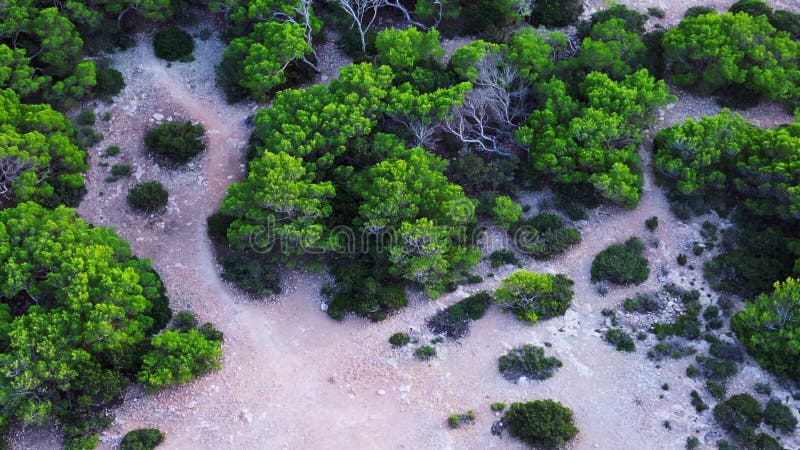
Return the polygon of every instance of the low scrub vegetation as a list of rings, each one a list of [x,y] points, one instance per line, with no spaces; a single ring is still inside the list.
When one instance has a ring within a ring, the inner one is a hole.
[[[613,244],[598,254],[593,261],[591,267],[591,278],[593,282],[607,281],[613,283],[623,285],[637,285],[642,283],[648,278],[650,271],[647,259],[641,255],[644,250],[644,244],[637,237],[632,237],[623,244]]]
[[[567,443],[577,436],[579,431],[574,422],[573,412],[559,403],[552,400],[537,400],[525,403],[513,403],[503,417],[503,422],[511,435],[518,438],[529,445],[538,448],[555,448]]]
[[[528,344],[510,350],[507,354],[502,356],[498,359],[499,370],[505,379],[515,382],[524,377],[533,380],[543,380],[552,377],[556,370],[562,366],[562,362],[554,357],[546,357],[544,348]]]

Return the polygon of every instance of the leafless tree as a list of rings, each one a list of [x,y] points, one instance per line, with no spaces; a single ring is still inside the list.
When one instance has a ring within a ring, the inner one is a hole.
[[[431,28],[413,19],[410,14],[406,7],[402,4],[400,0],[384,0],[382,6],[386,6],[394,8],[400,11],[409,25],[412,25],[424,31],[426,31]],[[434,26],[438,25],[438,24],[441,19],[441,3],[437,0],[435,3],[439,5],[439,18]]]
[[[384,5],[385,0],[338,0],[340,7],[354,20],[354,24],[358,30],[363,52],[366,52],[366,42],[365,37],[377,17],[378,9]]]
[[[514,131],[523,122],[526,115],[525,102],[529,90],[527,84],[518,74],[517,68],[504,59],[501,54],[491,54],[481,60],[478,66],[478,79],[473,83],[474,87],[466,96],[463,105],[452,110],[452,118],[444,123],[445,130],[453,134],[467,147],[474,147],[482,151],[510,157],[514,152],[505,149],[514,146]]]
[[[294,12],[299,18],[299,20],[294,16],[283,11],[277,11],[272,14],[276,20],[293,23],[303,27],[305,31],[305,39],[312,51],[315,61],[319,59],[313,44],[313,29],[311,24],[312,12],[312,0],[299,0],[297,6],[294,7]],[[316,72],[320,72],[317,66],[305,57],[301,59],[312,68]]]
[[[11,190],[13,184],[20,175],[31,167],[30,161],[25,161],[21,160],[15,156],[7,156],[0,158],[0,196],[7,195]]]

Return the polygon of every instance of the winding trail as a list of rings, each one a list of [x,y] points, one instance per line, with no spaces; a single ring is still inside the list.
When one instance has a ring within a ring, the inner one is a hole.
[[[315,448],[418,448],[443,449],[524,448],[518,441],[490,436],[490,425],[497,417],[487,409],[490,403],[553,398],[573,409],[581,432],[574,449],[683,449],[686,437],[696,433],[703,441],[711,420],[708,412],[698,417],[687,401],[694,382],[683,375],[687,361],[665,361],[659,366],[645,359],[645,345],[635,354],[620,354],[604,343],[596,329],[603,323],[600,311],[637,292],[658,289],[661,275],[685,285],[697,278],[697,286],[704,289],[699,272],[675,266],[675,257],[697,238],[698,224],[681,224],[671,216],[663,193],[653,185],[647,147],[643,151],[646,180],[642,201],[635,211],[601,208],[580,224],[584,242],[560,257],[545,263],[526,261],[525,267],[534,271],[568,274],[575,282],[575,302],[565,316],[529,327],[493,308],[461,342],[438,344],[438,357],[424,364],[414,359],[412,346],[395,350],[385,342],[391,334],[404,329],[423,342],[431,338],[423,329],[427,316],[477,290],[491,290],[517,268],[508,266],[495,270],[495,277],[429,302],[417,297],[410,306],[377,325],[355,317],[337,324],[319,310],[320,275],[296,271],[286,275],[287,292],[266,303],[249,300],[220,281],[204,219],[217,209],[228,185],[242,177],[243,150],[250,132],[244,123],[256,105],[228,105],[213,86],[213,70],[223,47],[218,41],[198,42],[198,62],[169,68],[153,56],[148,36],[140,36],[138,47],[114,56],[115,66],[125,74],[128,85],[114,106],[103,145],[121,145],[124,160],[135,165],[135,180],[159,179],[170,191],[170,205],[164,216],[146,218],[132,214],[125,208],[125,194],[133,179],[107,185],[98,147],[92,152],[93,164],[87,179],[89,193],[79,209],[80,215],[96,225],[113,226],[139,256],[151,258],[163,278],[174,310],[191,309],[203,321],[212,321],[225,335],[223,369],[188,384],[148,396],[139,388],[128,389],[124,404],[114,409],[115,423],[102,436],[101,449],[115,448],[124,432],[141,427],[158,427],[167,435],[163,448],[190,449]],[[180,117],[203,123],[208,133],[208,151],[192,168],[174,171],[159,168],[143,153],[142,135],[155,116]],[[653,272],[643,287],[613,289],[606,297],[598,295],[588,276],[592,256],[610,244],[635,234],[659,244],[646,248]],[[553,378],[543,382],[514,385],[498,375],[495,359],[510,347],[524,343],[551,344],[548,352],[565,362]],[[447,429],[446,416],[471,409],[477,413],[476,425],[454,431]],[[684,103],[666,111],[661,126],[698,114]],[[14,448],[48,449],[57,446],[23,433]],[[644,229],[643,220],[657,215],[661,225],[652,237]],[[764,110],[753,110],[752,117],[765,117]],[[673,423],[671,432],[661,425],[665,419]],[[666,393],[659,387],[666,382],[671,386]],[[714,110],[705,102],[701,113]],[[485,262],[477,270],[489,272]]]

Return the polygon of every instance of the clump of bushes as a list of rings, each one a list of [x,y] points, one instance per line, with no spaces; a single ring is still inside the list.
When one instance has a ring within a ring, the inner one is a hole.
[[[169,27],[155,33],[153,40],[153,47],[156,56],[167,61],[191,61],[191,55],[195,46],[193,38],[185,31],[177,27]]]
[[[465,413],[461,414],[453,414],[449,416],[447,421],[448,425],[451,429],[456,429],[466,424],[470,424],[474,422],[476,417],[473,411],[470,410]]]
[[[592,282],[606,281],[620,285],[641,284],[647,279],[650,273],[648,262],[641,254],[644,250],[644,244],[637,237],[632,237],[623,244],[613,244],[598,254],[592,262],[591,271],[591,278]]]
[[[110,174],[106,179],[107,182],[114,182],[122,178],[130,176],[132,172],[132,166],[129,164],[115,164],[111,167]]]
[[[153,213],[163,211],[166,207],[168,203],[168,193],[160,182],[156,181],[151,181],[140,183],[133,186],[129,191],[127,195],[127,203],[133,209],[140,212],[149,213]]]
[[[665,11],[663,9],[656,7],[649,7],[647,11],[650,16],[663,19],[666,15]]]
[[[552,448],[560,446],[570,441],[580,432],[574,423],[573,411],[559,403],[552,400],[536,400],[531,402],[521,403],[513,403],[503,417],[503,422],[511,435],[520,439],[528,445],[539,448]]]
[[[414,356],[421,361],[425,361],[430,359],[436,356],[437,352],[435,348],[429,345],[425,345],[417,348],[414,352]]]
[[[786,405],[777,400],[771,400],[766,406],[764,410],[763,417],[765,424],[769,425],[774,431],[778,431],[787,435],[791,435],[797,427],[798,422],[790,408]]]
[[[631,352],[635,351],[635,343],[629,334],[620,329],[613,328],[608,330],[607,330],[604,336],[604,340],[616,348],[617,351]]]
[[[407,305],[408,301],[406,293],[393,279],[388,276],[385,268],[359,261],[349,261],[334,265],[331,269],[332,275],[336,278],[337,286],[330,289],[331,300],[328,304],[327,315],[336,320],[342,320],[349,310],[360,316],[366,317],[375,322],[384,320],[390,312]]]
[[[502,411],[506,408],[506,404],[502,402],[495,402],[490,405],[490,407],[491,411],[498,412]]]
[[[512,228],[513,237],[515,245],[521,252],[531,255],[534,259],[546,260],[562,253],[572,246],[579,244],[581,240],[580,232],[576,228],[565,227],[563,219],[559,216],[551,213],[544,212],[538,214],[530,219],[519,221],[516,228]]]
[[[76,120],[79,125],[86,126],[90,126],[95,125],[96,121],[96,116],[93,110],[89,109],[85,109],[77,116]]]
[[[697,17],[706,14],[718,13],[715,9],[709,6],[701,5],[699,6],[693,6],[687,9],[684,14],[684,18]]]
[[[411,339],[408,334],[402,332],[398,332],[389,337],[389,343],[395,347],[402,347],[410,343]]]
[[[105,156],[111,157],[119,154],[121,150],[119,146],[109,146],[105,151]]]
[[[556,275],[542,274],[523,270],[514,273],[504,280],[502,286],[495,291],[495,303],[499,304],[502,308],[515,314],[518,319],[529,322],[534,323],[540,320],[563,315],[571,304],[573,293],[572,286],[574,282],[563,274]]]
[[[713,411],[714,417],[721,426],[728,431],[738,435],[749,429],[753,430],[758,427],[762,420],[762,410],[757,400],[748,394],[737,394],[722,402],[716,405]]]
[[[118,94],[124,88],[125,84],[122,74],[115,69],[107,67],[101,67],[96,69],[96,83],[95,90],[100,98],[108,98]]]
[[[120,450],[150,450],[154,449],[164,441],[164,435],[159,429],[136,429],[129,432],[124,436],[120,444]]]
[[[651,313],[659,311],[662,306],[656,295],[639,293],[633,297],[625,299],[623,303],[623,309],[629,313]]]
[[[652,349],[648,351],[648,358],[658,361],[666,358],[679,359],[694,354],[696,351],[693,347],[687,346],[676,340],[665,340],[654,345]]]
[[[149,129],[144,138],[147,150],[157,156],[176,164],[184,164],[205,150],[206,146],[204,139],[205,130],[201,124],[194,124],[188,121],[176,121],[161,124]]]
[[[469,329],[469,322],[478,320],[484,316],[488,308],[491,304],[492,299],[489,293],[481,291],[466,298],[440,311],[427,321],[428,328],[434,333],[439,334],[443,334],[452,339],[460,339],[468,333]]]
[[[653,232],[657,229],[659,224],[657,216],[653,216],[651,217],[645,221],[645,227],[646,227],[648,231]]]
[[[523,377],[534,380],[544,380],[552,377],[556,370],[562,366],[562,362],[558,358],[545,356],[544,348],[528,344],[512,349],[505,355],[500,356],[498,360],[499,366],[499,370],[505,379],[516,382]]]
[[[219,260],[222,267],[221,277],[226,281],[230,282],[240,289],[256,297],[267,297],[281,292],[279,269],[277,265],[266,255],[253,252],[243,252],[229,251],[221,254]]]
[[[696,412],[701,413],[709,408],[707,404],[703,400],[699,393],[695,389],[690,393],[691,403],[694,408],[695,408]]]

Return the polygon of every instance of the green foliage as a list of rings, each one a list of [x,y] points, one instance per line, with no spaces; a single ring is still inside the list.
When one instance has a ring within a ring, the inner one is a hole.
[[[451,429],[455,429],[459,428],[463,425],[473,423],[475,419],[475,414],[471,410],[466,413],[462,414],[453,414],[449,416],[447,421],[448,425]]]
[[[96,84],[95,89],[99,97],[110,97],[116,95],[121,92],[125,85],[124,79],[121,73],[115,69],[106,67],[101,67],[96,70]]]
[[[173,316],[172,327],[177,330],[181,332],[187,332],[192,329],[196,328],[198,323],[196,318],[193,313],[189,311],[183,310],[185,311],[180,311]]]
[[[604,336],[604,340],[616,348],[616,350],[626,352],[631,352],[635,351],[635,344],[630,335],[623,330],[615,328],[608,329]]]
[[[460,339],[468,333],[469,329],[469,322],[481,319],[485,314],[491,304],[492,300],[490,294],[484,291],[480,291],[463,299],[451,305],[437,313],[426,322],[428,327],[434,334],[443,334],[452,339]]]
[[[137,376],[138,380],[146,384],[148,391],[156,391],[167,386],[186,383],[201,375],[220,369],[221,365],[221,342],[210,340],[202,333],[194,328],[186,332],[176,331],[166,331],[154,337],[151,341],[151,350],[143,356],[142,366]]]
[[[504,410],[505,409],[507,405],[505,403],[501,402],[495,402],[490,405],[490,409],[495,412],[499,412]]]
[[[48,210],[34,203],[27,202],[0,212],[0,395],[3,417],[24,424],[46,424],[56,417],[76,417],[88,412],[91,407],[106,404],[118,395],[141,364],[143,351],[150,336],[165,326],[171,314],[161,281],[147,260],[139,260],[132,256],[128,245],[110,229],[92,226],[78,218],[74,211],[63,206]],[[92,441],[95,430],[75,428],[76,438]]]
[[[493,209],[495,223],[507,231],[519,221],[522,213],[522,206],[515,203],[507,196],[500,196],[495,199],[495,205]]]
[[[513,234],[514,244],[520,251],[537,259],[546,260],[563,253],[569,248],[581,242],[581,237],[578,229],[571,227],[566,227],[562,218],[552,213],[542,212],[527,220],[521,221],[516,228],[511,230]]]
[[[435,357],[437,353],[435,348],[429,345],[419,347],[414,350],[414,356],[421,361],[425,361]]]
[[[720,93],[727,90],[740,97],[749,91],[776,101],[785,102],[789,105],[796,105],[800,98],[800,87],[798,83],[800,68],[790,62],[800,54],[800,43],[794,42],[786,33],[778,33],[765,15],[754,17],[744,13],[710,14],[687,18],[666,33],[663,42],[666,63],[670,68],[672,80],[680,86],[689,87],[702,94]]]
[[[651,313],[659,311],[662,307],[662,306],[656,295],[642,294],[640,293],[633,297],[625,299],[623,303],[623,308],[626,312],[633,313]]]
[[[489,257],[491,268],[497,268],[507,264],[516,265],[519,261],[512,249],[500,249],[492,252]]]
[[[771,427],[774,431],[778,431],[786,435],[792,435],[797,427],[798,422],[791,410],[788,406],[778,401],[770,401],[765,408],[763,417],[765,424]]]
[[[177,121],[160,124],[149,129],[145,135],[144,140],[147,150],[157,156],[175,164],[185,164],[206,149],[204,138],[205,130],[201,124],[194,124],[189,121]]]
[[[561,274],[557,275],[543,274],[523,270],[514,273],[503,281],[502,286],[495,291],[495,303],[499,304],[503,309],[514,313],[519,320],[535,323],[541,320],[563,315],[570,306],[573,295],[572,285],[575,283],[566,276]]]
[[[647,16],[622,4],[615,4],[609,8],[600,10],[592,14],[589,23],[579,25],[578,30],[588,32],[594,25],[614,19],[621,19],[625,24],[624,28],[626,31],[638,34],[644,34],[645,30],[644,26],[647,20]]]
[[[691,403],[694,407],[697,413],[701,413],[709,408],[707,404],[703,400],[699,393],[694,389],[690,394],[691,399]]]
[[[772,388],[770,384],[769,383],[759,382],[760,383],[755,383],[754,387],[754,391],[759,394],[765,395],[769,396],[772,392]]]
[[[176,61],[182,59],[191,55],[195,46],[193,38],[185,31],[177,27],[171,27],[157,31],[153,38],[153,47],[156,56],[167,61]]]
[[[129,432],[124,436],[120,444],[120,450],[153,450],[164,441],[164,435],[159,429],[136,429]]]
[[[13,203],[33,200],[50,207],[63,203],[69,206],[77,206],[85,191],[83,173],[88,169],[87,154],[76,145],[74,128],[70,121],[47,105],[32,105],[21,103],[19,98],[12,90],[0,90],[0,173],[0,199],[10,199]]]
[[[794,380],[800,380],[800,304],[800,281],[789,277],[784,283],[777,282],[773,294],[761,294],[752,302],[746,305],[745,309],[733,316],[731,323],[731,328],[753,357],[765,368],[779,376],[784,376]]]
[[[95,125],[96,117],[94,111],[90,109],[82,110],[81,113],[77,116],[76,121],[79,125],[88,126]]]
[[[250,251],[232,251],[226,253],[219,258],[222,266],[222,278],[230,282],[243,291],[256,297],[268,297],[273,294],[281,293],[281,288],[279,276],[279,269],[276,263],[266,255]]]
[[[559,403],[551,400],[536,400],[525,403],[513,403],[503,417],[503,421],[512,436],[519,438],[528,445],[540,448],[552,448],[560,446],[570,441],[578,434],[579,430],[575,425],[572,411]]]
[[[404,30],[393,28],[388,28],[379,32],[376,37],[375,46],[377,51],[376,63],[390,66],[395,73],[403,73],[417,67],[433,69],[441,68],[444,52],[439,43],[439,33],[435,28],[425,32],[421,32],[416,28],[410,27]]]
[[[687,437],[686,442],[685,449],[688,450],[695,450],[700,447],[700,442],[698,438],[694,436],[689,436],[691,437]]]
[[[137,211],[147,213],[155,213],[163,211],[166,207],[168,203],[168,193],[160,182],[156,181],[148,181],[150,182],[139,183],[133,186],[129,191],[127,197],[127,202],[130,207]]]
[[[663,9],[656,7],[649,7],[647,11],[650,16],[663,19],[666,15],[666,13]]]
[[[112,157],[118,155],[121,151],[121,150],[119,146],[110,146],[105,150],[104,154],[105,156]]]
[[[737,394],[722,402],[716,405],[713,411],[714,417],[723,428],[729,431],[737,433],[742,431],[746,428],[755,428],[762,422],[762,412],[758,401],[748,394]]]
[[[544,348],[528,344],[511,349],[507,354],[500,356],[498,360],[499,370],[505,379],[516,382],[523,377],[533,380],[544,380],[553,376],[556,370],[564,365],[558,358],[545,356]]]
[[[645,221],[645,227],[649,230],[647,231],[653,232],[658,228],[658,224],[659,224],[657,216],[653,216],[651,217]]]
[[[395,347],[402,347],[410,343],[411,339],[406,333],[401,332],[397,332],[390,336],[389,341],[390,344]]]
[[[727,389],[724,383],[712,380],[708,380],[706,383],[706,387],[710,395],[716,400],[720,400],[724,399],[727,393]]]
[[[270,21],[255,24],[252,33],[247,36],[233,39],[223,55],[223,60],[217,68],[217,80],[227,94],[229,101],[241,100],[246,94],[260,102],[268,101],[277,88],[288,82],[286,70],[291,62],[303,60],[313,51],[306,40],[305,29],[297,23]]]
[[[771,17],[773,12],[771,7],[765,2],[761,0],[739,0],[729,7],[728,12],[732,14],[743,12],[753,17],[763,15],[769,18]]]
[[[535,26],[554,27],[564,27],[575,23],[584,10],[583,2],[576,0],[540,0],[533,3],[533,7],[529,19],[530,23]]]
[[[666,340],[656,344],[647,354],[649,358],[658,361],[668,357],[672,359],[679,359],[694,354],[696,351],[691,347],[684,345],[680,342],[673,340]],[[691,377],[690,371],[696,372],[698,369],[694,366],[689,366],[687,369],[687,375]]]
[[[703,5],[699,5],[697,6],[693,6],[687,9],[684,14],[684,18],[691,18],[699,16],[706,14],[715,14],[718,12],[714,8],[709,6]]]
[[[773,26],[779,31],[786,31],[793,39],[797,40],[800,36],[800,14],[794,13],[784,10],[779,10],[774,13],[770,21]]]
[[[592,262],[591,271],[591,278],[593,282],[606,281],[622,285],[633,284],[637,285],[642,283],[648,278],[650,271],[647,259],[641,256],[645,246],[637,237],[631,237],[623,244],[613,244],[598,254]]]
[[[342,320],[348,311],[354,312],[358,315],[367,317],[374,321],[380,321],[386,318],[390,312],[407,305],[408,301],[404,290],[392,282],[384,267],[378,266],[368,261],[345,261],[332,264],[331,271],[337,282],[337,289],[328,307],[327,314],[337,320]]]
[[[603,197],[632,209],[641,196],[642,178],[637,147],[642,139],[641,129],[654,120],[654,111],[671,99],[665,84],[650,77],[645,69],[627,76],[618,82],[601,73],[591,72],[580,85],[581,95],[587,100],[583,104],[568,94],[565,83],[554,79],[539,86],[540,95],[545,99],[539,109],[532,111],[526,124],[517,131],[517,139],[521,144],[530,148],[530,158],[535,169],[560,183],[571,184],[590,183]]]
[[[110,175],[104,180],[107,182],[114,182],[122,178],[131,176],[132,170],[132,166],[128,164],[114,164],[111,168]]]

